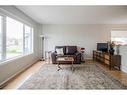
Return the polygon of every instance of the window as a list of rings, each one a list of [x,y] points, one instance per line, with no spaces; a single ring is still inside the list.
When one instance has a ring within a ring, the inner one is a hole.
[[[114,41],[116,45],[127,45],[127,30],[112,30],[111,33],[111,41]]]
[[[0,16],[0,61],[4,61],[4,60],[13,58],[19,56],[26,54],[29,54],[33,52],[33,28],[21,22],[6,16]]]
[[[2,58],[2,17],[0,15],[0,61]]]
[[[6,39],[6,53],[7,59],[17,56],[22,55],[23,51],[23,24],[15,20],[8,17],[7,16],[6,23],[7,21],[7,25],[6,28],[7,26]]]

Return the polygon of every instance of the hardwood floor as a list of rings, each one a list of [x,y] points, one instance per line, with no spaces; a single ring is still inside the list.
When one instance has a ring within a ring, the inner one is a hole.
[[[127,73],[121,72],[123,71],[113,70],[109,70],[109,67],[106,66],[100,63],[97,63],[97,65],[110,75],[115,77],[117,79],[123,84],[127,86]]]
[[[33,65],[22,73],[20,75],[16,76],[17,77],[13,79],[15,80],[13,80],[5,87],[2,89],[16,89],[27,79],[32,75],[30,74],[32,74],[38,70],[39,70],[39,68],[45,64],[47,64],[47,63],[43,61],[41,61],[37,62],[37,63]],[[101,64],[93,61],[88,60],[90,61],[87,60],[86,62],[90,64],[97,64],[100,68],[104,70],[109,74],[115,77],[119,80],[126,85],[127,85],[127,73],[121,72],[123,71],[111,70],[113,71],[109,70],[109,68],[104,65]]]

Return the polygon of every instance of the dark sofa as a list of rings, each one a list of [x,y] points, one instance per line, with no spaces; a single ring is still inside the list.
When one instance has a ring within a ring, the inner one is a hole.
[[[56,50],[58,48],[63,48],[63,51],[64,55],[62,56],[72,56],[73,57],[75,61],[74,60],[74,64],[80,64],[81,62],[81,54],[79,51],[78,53],[77,46],[57,46],[56,45],[55,50],[51,55],[53,65],[54,64],[56,63],[56,59],[57,55]]]

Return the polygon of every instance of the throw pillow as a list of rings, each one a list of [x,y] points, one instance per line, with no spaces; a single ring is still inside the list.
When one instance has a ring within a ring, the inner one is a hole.
[[[56,51],[57,54],[60,55],[64,55],[63,50],[63,48],[57,48]]]

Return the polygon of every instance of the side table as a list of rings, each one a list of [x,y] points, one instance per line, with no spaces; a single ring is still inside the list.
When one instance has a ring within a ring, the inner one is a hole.
[[[50,64],[51,56],[52,51],[45,51],[45,60],[49,62]]]

